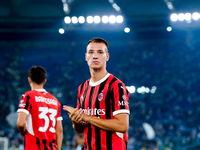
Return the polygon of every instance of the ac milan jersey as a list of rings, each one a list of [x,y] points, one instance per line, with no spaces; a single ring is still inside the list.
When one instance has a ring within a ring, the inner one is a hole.
[[[111,74],[107,74],[104,78],[99,81],[95,83],[92,83],[91,80],[88,80],[79,86],[78,91],[77,105],[77,109],[83,108],[82,109],[85,114],[103,119],[113,119],[115,115],[122,113],[130,114],[128,101],[129,97],[129,94],[125,86],[121,81]],[[84,124],[84,131],[85,141],[84,150],[126,150],[127,140],[127,133],[114,132],[108,131],[103,130],[86,122]]]
[[[56,135],[55,127],[56,125],[56,121],[61,120],[62,120],[61,113],[60,114],[61,109],[61,105],[59,101],[53,96],[45,90],[43,89],[36,89],[38,90],[33,90],[29,91],[22,95],[17,112],[23,112],[27,114],[27,119],[26,124],[27,132],[25,135],[25,150],[57,150]]]

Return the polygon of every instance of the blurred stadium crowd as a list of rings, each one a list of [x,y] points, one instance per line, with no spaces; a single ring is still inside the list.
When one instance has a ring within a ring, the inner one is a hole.
[[[130,94],[130,123],[128,132],[129,136],[128,150],[154,150],[159,149],[168,150],[172,149],[179,150],[197,148],[200,143],[200,97],[199,93],[200,85],[200,63],[199,59],[200,55],[200,36],[198,36],[189,41],[181,39],[164,40],[152,40],[130,41],[120,46],[114,44],[112,40],[110,46],[112,49],[110,51],[111,57],[107,64],[107,70],[116,76],[128,86],[134,85],[136,88],[142,86],[151,87],[156,85],[157,89],[154,94],[150,93],[142,94],[137,92]],[[33,65],[41,65],[47,70],[48,74],[47,82],[45,89],[50,92],[58,98],[62,105],[67,104],[67,105],[76,106],[76,94],[78,85],[90,77],[88,67],[84,59],[84,50],[79,53],[80,49],[85,49],[84,45],[80,42],[70,42],[67,48],[62,48],[42,50],[32,50],[33,53],[43,52],[38,55],[32,54],[29,46],[29,54],[27,50],[17,46],[8,48],[3,47],[1,51],[0,74],[0,106],[1,110],[0,123],[0,137],[7,137],[9,140],[9,150],[16,150],[23,146],[23,138],[19,133],[16,127],[16,112],[19,100],[21,94],[30,89],[27,81],[28,73],[28,69]],[[64,134],[63,145],[63,150],[72,150],[76,149],[75,138],[77,135],[72,128],[72,124],[66,113],[62,110]],[[148,139],[147,134],[142,126],[144,122],[150,124],[155,132],[155,138]]]

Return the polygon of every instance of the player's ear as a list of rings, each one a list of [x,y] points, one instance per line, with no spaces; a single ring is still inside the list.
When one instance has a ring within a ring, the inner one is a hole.
[[[47,79],[46,78],[43,82],[43,85],[46,83]]]
[[[32,82],[30,77],[28,77],[28,83],[30,84]]]
[[[87,53],[85,53],[85,59],[87,62]]]
[[[108,52],[106,55],[106,61],[108,61],[110,56],[110,54]]]

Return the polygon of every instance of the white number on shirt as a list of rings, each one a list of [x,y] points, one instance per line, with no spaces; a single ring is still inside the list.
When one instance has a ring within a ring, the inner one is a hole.
[[[55,133],[55,128],[56,122],[55,117],[57,114],[57,110],[53,109],[49,109],[46,107],[39,107],[39,111],[42,113],[39,114],[39,118],[42,119],[44,119],[45,123],[43,127],[39,127],[39,131],[42,132],[46,132],[47,128],[48,129],[50,122],[50,120],[53,122],[51,127],[50,127],[49,131]],[[50,114],[48,118],[47,113],[51,113]]]

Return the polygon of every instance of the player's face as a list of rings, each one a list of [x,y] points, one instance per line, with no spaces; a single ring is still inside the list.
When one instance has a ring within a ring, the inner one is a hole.
[[[87,51],[85,55],[85,58],[87,62],[89,67],[92,69],[97,69],[106,68],[106,61],[108,61],[109,57],[109,53],[107,53],[107,48],[105,44],[103,43],[90,43],[87,47]]]

